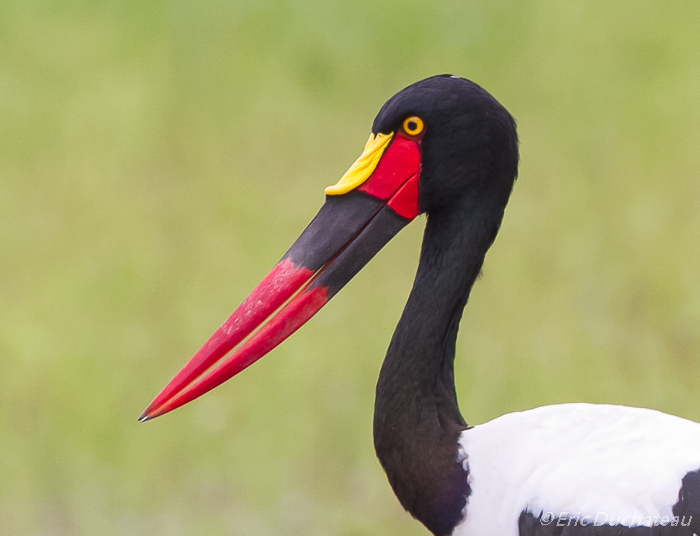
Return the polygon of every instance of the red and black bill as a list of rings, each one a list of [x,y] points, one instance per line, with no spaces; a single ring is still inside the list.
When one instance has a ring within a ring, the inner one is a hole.
[[[376,253],[418,214],[418,181],[420,174],[420,137],[410,137],[399,130],[392,138],[375,167],[367,170],[359,185],[340,195],[329,195],[319,212],[280,261],[229,318],[150,404],[138,420],[146,421],[173,410],[211,390],[246,368],[277,346],[305,323],[369,262]]]

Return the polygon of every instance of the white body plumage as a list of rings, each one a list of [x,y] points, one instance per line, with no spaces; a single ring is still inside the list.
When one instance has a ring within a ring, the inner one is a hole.
[[[460,438],[460,450],[471,488],[463,522],[456,526],[453,534],[457,536],[518,536],[519,518],[524,511],[539,519],[539,523],[577,524],[582,527],[602,524],[632,527],[674,523],[672,507],[677,503],[684,476],[700,468],[700,424],[653,410],[620,406],[577,403],[541,407],[527,411],[508,414],[464,431]]]

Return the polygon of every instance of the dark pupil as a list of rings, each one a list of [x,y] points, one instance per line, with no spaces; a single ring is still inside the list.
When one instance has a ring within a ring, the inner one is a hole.
[[[407,126],[409,131],[413,131],[417,129],[417,123],[414,121],[410,121]]]

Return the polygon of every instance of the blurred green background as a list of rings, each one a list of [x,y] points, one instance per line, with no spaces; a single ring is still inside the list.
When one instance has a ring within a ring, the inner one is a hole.
[[[463,320],[456,367],[461,408],[469,423],[479,423],[506,412],[569,400],[649,406],[700,421],[700,4],[692,0],[488,1],[379,1],[273,0],[0,2],[0,533],[11,535],[422,535],[427,531],[401,510],[374,455],[371,434],[374,386],[383,355],[408,293],[416,266],[423,217],[402,233],[352,283],[300,332],[241,376],[184,409],[145,425],[135,422],[144,407],[278,260],[323,202],[323,188],[335,182],[360,153],[376,111],[391,94],[422,77],[447,72],[470,78],[491,91],[518,119],[522,167],[500,235],[489,255]]]

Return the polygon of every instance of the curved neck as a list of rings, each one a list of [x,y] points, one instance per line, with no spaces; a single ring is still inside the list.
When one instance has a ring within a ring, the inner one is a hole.
[[[458,436],[467,426],[459,411],[455,391],[453,367],[456,339],[460,320],[472,286],[480,271],[485,255],[497,232],[503,213],[503,205],[471,202],[468,198],[460,209],[429,214],[415,283],[391,342],[381,370],[376,393],[374,431],[376,452],[402,505],[436,535],[449,534],[462,517],[469,490],[466,473],[458,456]]]

